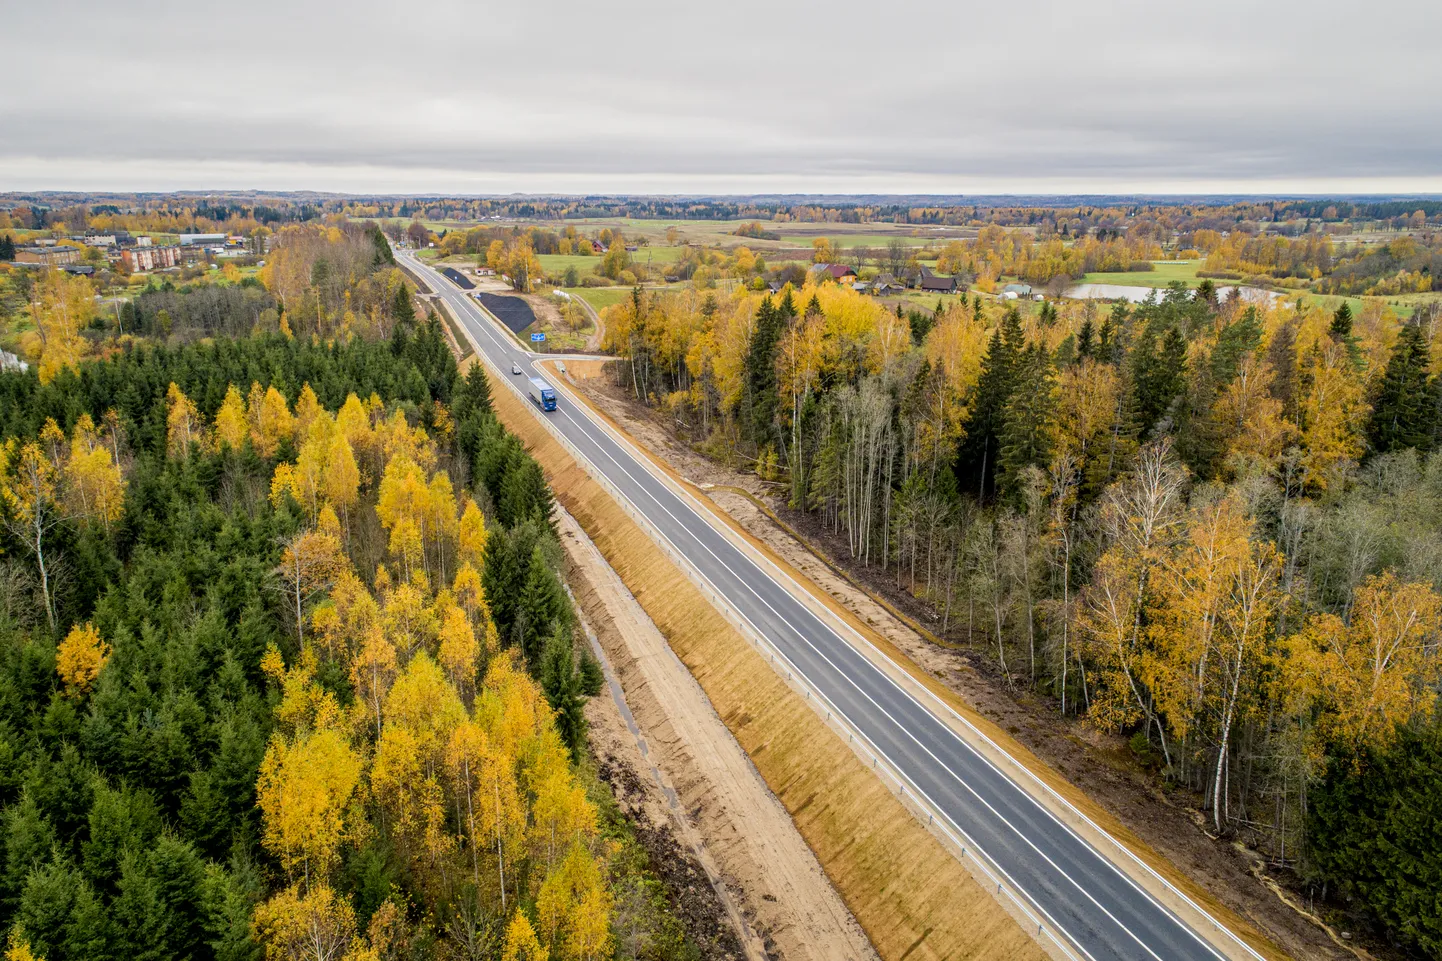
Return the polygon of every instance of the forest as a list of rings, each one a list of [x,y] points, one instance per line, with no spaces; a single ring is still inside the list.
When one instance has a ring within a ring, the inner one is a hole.
[[[437,319],[417,320],[409,297],[386,292],[391,269],[363,231],[320,232],[279,259],[264,289],[231,288],[242,307],[174,291],[139,297],[133,317],[156,338],[138,337],[100,357],[56,356],[29,372],[0,374],[0,912],[9,957],[35,959],[499,959],[696,958],[645,853],[589,765],[583,704],[602,684],[561,581],[549,490],[537,464],[491,414],[488,382],[478,366],[461,376]],[[254,310],[273,315],[240,336],[204,337]],[[369,320],[346,326],[346,302]],[[65,285],[64,275],[44,274],[40,285]]]
[[[1442,955],[1442,916],[1434,897],[1442,876],[1439,822],[1436,701],[1442,678],[1442,468],[1438,312],[1422,311],[1406,322],[1373,305],[1362,313],[1217,297],[1209,283],[1193,294],[1178,285],[1140,305],[1063,302],[1025,305],[975,297],[933,310],[894,311],[840,286],[823,283],[773,295],[635,292],[605,316],[620,388],[662,411],[703,451],[769,479],[795,516],[807,518],[858,568],[916,598],[932,630],[986,657],[1005,686],[1047,701],[1058,716],[1124,735],[1132,757],[1175,796],[1203,811],[1207,832],[1252,845],[1307,892],[1364,910],[1387,938],[1432,956]]]

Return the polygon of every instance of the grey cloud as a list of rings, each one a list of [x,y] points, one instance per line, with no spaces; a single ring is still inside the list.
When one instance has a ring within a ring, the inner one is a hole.
[[[163,188],[211,169],[258,186],[373,189],[460,190],[483,183],[502,190],[611,189],[713,192],[750,182],[842,191],[925,185],[938,190],[1043,189],[1046,184],[1276,186],[1292,183],[1404,184],[1435,191],[1442,183],[1442,117],[1434,100],[1442,68],[1429,46],[1442,31],[1442,6],[1429,0],[1378,0],[1363,10],[1336,0],[1186,4],[1065,2],[810,4],[742,1],[723,6],[644,1],[620,7],[578,0],[541,4],[254,1],[238,5],[71,0],[64,4],[28,4],[7,13],[10,86],[0,92],[0,188],[58,186],[47,177],[92,178],[91,186]]]

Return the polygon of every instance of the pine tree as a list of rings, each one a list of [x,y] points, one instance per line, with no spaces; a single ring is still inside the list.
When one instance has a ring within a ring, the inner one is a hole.
[[[1432,448],[1435,433],[1437,408],[1435,393],[1436,383],[1428,377],[1428,349],[1423,333],[1418,325],[1410,323],[1403,327],[1388,363],[1374,401],[1373,411],[1368,428],[1368,438],[1373,450],[1379,453],[1412,448],[1424,453]]]
[[[1339,341],[1344,341],[1351,337],[1353,328],[1353,316],[1349,304],[1344,301],[1334,313],[1329,329],[1330,336]]]
[[[1170,412],[1174,403],[1186,388],[1186,342],[1175,326],[1167,327],[1159,348],[1154,337],[1150,337],[1132,353],[1132,368],[1138,420],[1143,436],[1151,433],[1161,419]]]
[[[994,495],[1000,434],[1004,423],[1005,409],[1014,389],[1019,361],[1024,342],[1019,312],[1014,307],[1006,313],[1001,326],[994,331],[976,384],[969,400],[970,415],[966,428],[967,433],[958,455],[955,471],[961,491],[975,491],[979,498],[986,499]]]
[[[1003,419],[998,438],[998,486],[1010,497],[1017,497],[1022,485],[1025,469],[1030,466],[1043,467],[1050,459],[1056,399],[1051,360],[1040,345],[1031,345],[1019,359],[1015,387],[1004,409]]]
[[[1093,355],[1095,334],[1093,323],[1091,317],[1085,317],[1078,332],[1076,344],[1076,359],[1078,363],[1083,360]]]
[[[8,262],[15,260],[16,251],[14,241],[9,234],[0,237],[0,261]]]

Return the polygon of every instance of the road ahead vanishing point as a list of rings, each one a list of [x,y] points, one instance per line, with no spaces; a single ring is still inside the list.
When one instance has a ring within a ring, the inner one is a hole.
[[[585,461],[630,503],[750,626],[781,652],[799,674],[834,707],[950,826],[973,842],[1074,957],[1097,961],[1204,961],[1259,956],[1219,926],[1208,933],[1230,949],[1224,954],[1053,814],[956,733],[929,706],[881,670],[841,633],[776,580],[776,572],[738,547],[698,513],[688,500],[659,478],[582,405],[567,403],[564,394],[556,411],[543,414]],[[495,378],[510,379],[513,362],[528,377],[542,375],[537,356],[524,350],[461,290],[406,250],[396,254],[439,295],[477,343]]]

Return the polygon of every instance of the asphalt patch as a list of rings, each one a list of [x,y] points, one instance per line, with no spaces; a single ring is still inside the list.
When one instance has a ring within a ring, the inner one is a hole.
[[[475,295],[482,305],[514,333],[519,333],[534,323],[536,319],[531,305],[522,298],[481,292]]]
[[[474,285],[471,281],[458,271],[450,267],[441,267],[438,271],[458,286],[466,290],[474,289]]]

